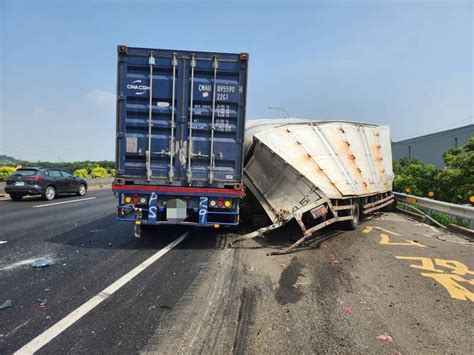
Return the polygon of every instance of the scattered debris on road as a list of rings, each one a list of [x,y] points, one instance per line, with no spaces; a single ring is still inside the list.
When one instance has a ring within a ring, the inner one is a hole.
[[[48,303],[47,299],[45,299],[37,298],[36,301],[37,302],[39,303],[39,307],[42,308],[46,308],[48,304]]]
[[[3,309],[9,308],[13,306],[11,300],[5,300],[0,306],[0,310],[5,310]]]
[[[343,313],[350,314],[348,313],[352,313],[352,308],[348,306],[344,306],[343,309]]]
[[[393,340],[393,338],[389,335],[387,333],[383,333],[385,334],[382,334],[376,337],[376,339],[384,341],[387,341],[392,342]]]
[[[40,259],[38,259],[33,262],[31,266],[33,267],[31,268],[41,268],[53,265],[54,263],[52,260],[44,258]]]

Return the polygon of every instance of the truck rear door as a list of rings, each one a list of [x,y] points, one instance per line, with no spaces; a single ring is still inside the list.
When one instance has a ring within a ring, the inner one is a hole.
[[[243,135],[244,131],[247,69],[248,55],[144,49],[119,46],[119,60],[117,122],[117,176],[143,177],[148,183],[208,187],[224,187],[229,184],[240,183],[242,178]]]

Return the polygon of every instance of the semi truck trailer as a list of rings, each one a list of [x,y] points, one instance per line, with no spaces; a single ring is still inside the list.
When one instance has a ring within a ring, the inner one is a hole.
[[[248,63],[248,53],[225,53],[128,47],[120,44],[117,48],[118,61],[117,84],[116,130],[116,176],[113,183],[113,190],[118,200],[117,213],[119,221],[135,223],[135,236],[139,237],[142,229],[159,224],[184,224],[208,227],[234,226],[239,224],[239,202],[243,192],[243,155]]]

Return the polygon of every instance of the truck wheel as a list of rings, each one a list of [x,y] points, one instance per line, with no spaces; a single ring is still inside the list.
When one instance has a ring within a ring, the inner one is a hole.
[[[85,195],[87,190],[85,185],[84,184],[80,184],[79,187],[77,194],[79,196],[83,196]]]
[[[52,186],[48,186],[44,192],[43,195],[44,198],[49,201],[53,200],[55,198],[56,192],[55,188]]]
[[[350,230],[354,230],[358,227],[360,216],[360,212],[359,205],[356,203],[355,203],[353,211],[352,210],[353,218],[350,220],[344,221],[344,223],[345,229]]]
[[[10,194],[10,198],[15,201],[19,201],[22,200],[23,196],[22,194]]]

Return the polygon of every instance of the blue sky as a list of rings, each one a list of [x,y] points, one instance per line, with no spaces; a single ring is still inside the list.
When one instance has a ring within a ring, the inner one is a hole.
[[[284,107],[295,117],[353,120],[391,125],[393,139],[397,140],[473,123],[473,6],[471,1],[315,1],[311,2],[239,1],[196,2],[124,1],[44,1],[0,0],[0,153],[31,160],[58,160],[113,159],[115,128],[116,44],[143,47],[250,53],[250,64],[247,118],[279,117],[280,112],[268,109],[269,104]]]

